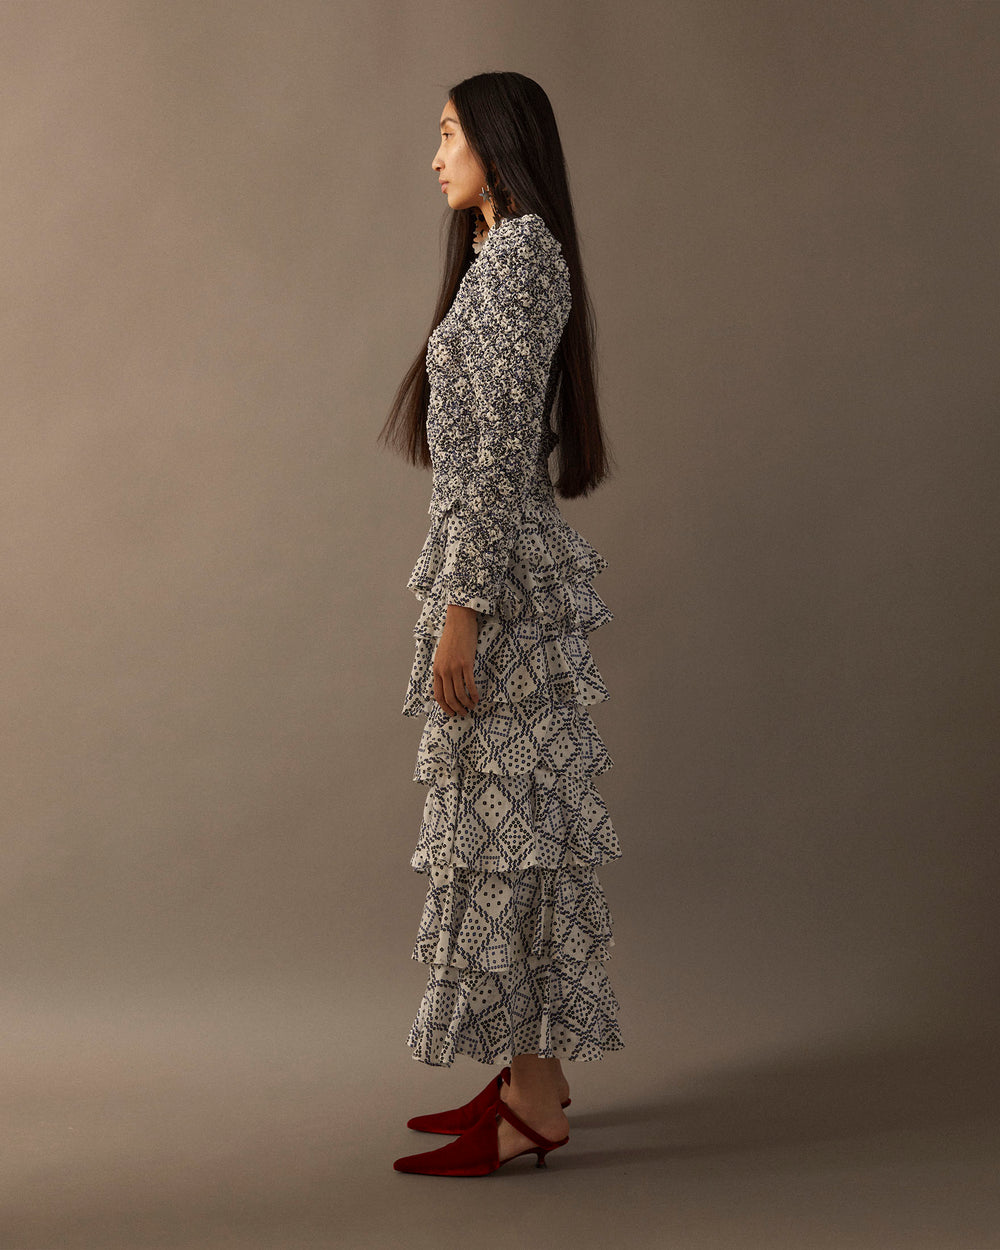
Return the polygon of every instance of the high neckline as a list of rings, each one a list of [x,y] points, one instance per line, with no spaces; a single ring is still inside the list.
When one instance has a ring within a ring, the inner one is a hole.
[[[514,215],[503,217],[492,227],[487,232],[485,236],[477,248],[475,237],[473,240],[473,248],[478,258],[488,244],[491,237],[504,227],[505,223],[511,222],[516,220],[520,220],[537,215],[532,213],[523,213],[525,214]]]

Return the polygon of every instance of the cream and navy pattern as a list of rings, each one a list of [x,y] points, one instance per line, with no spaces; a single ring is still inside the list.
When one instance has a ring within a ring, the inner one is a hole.
[[[427,877],[427,893],[412,958],[428,966],[428,983],[407,1041],[417,1061],[449,1067],[458,1053],[492,1065],[524,1052],[587,1061],[623,1047],[616,999],[604,967],[615,939],[597,868],[621,855],[619,842],[594,779],[613,764],[588,709],[610,697],[589,649],[588,635],[613,617],[591,583],[608,562],[560,515],[547,465],[556,437],[550,427],[553,360],[572,305],[568,272],[559,244],[537,214],[503,219],[492,229],[463,278],[450,310],[430,337],[426,360],[431,390],[427,429],[433,465],[430,530],[408,584],[423,606],[413,631],[416,653],[402,714],[426,717],[412,778],[427,788],[413,868]],[[464,718],[444,713],[433,699],[433,658],[450,602],[477,609],[480,624],[473,672],[480,700]]]

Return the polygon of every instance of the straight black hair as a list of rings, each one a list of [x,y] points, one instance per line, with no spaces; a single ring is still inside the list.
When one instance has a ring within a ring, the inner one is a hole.
[[[560,244],[569,271],[572,307],[553,363],[558,387],[552,411],[558,469],[553,488],[565,499],[587,494],[611,473],[611,456],[601,422],[597,397],[596,339],[594,313],[584,278],[564,157],[553,110],[544,89],[530,77],[514,72],[486,72],[463,80],[448,92],[468,145],[488,173],[488,187],[494,208],[494,229],[516,203],[518,215],[537,213]],[[419,466],[432,467],[426,430],[430,391],[425,359],[431,334],[449,311],[461,281],[473,260],[472,238],[482,214],[475,208],[449,212],[444,278],[425,343],[400,384],[378,439]]]

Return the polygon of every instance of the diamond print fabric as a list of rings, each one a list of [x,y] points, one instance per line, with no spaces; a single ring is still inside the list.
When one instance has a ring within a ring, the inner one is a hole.
[[[427,891],[412,957],[428,967],[428,981],[407,1041],[416,1061],[449,1067],[458,1053],[491,1065],[524,1053],[592,1061],[624,1046],[617,1020],[619,1008],[605,969],[614,942],[611,916],[596,870],[622,852],[595,779],[614,765],[588,710],[610,697],[589,648],[588,635],[614,618],[591,583],[608,563],[559,513],[548,471],[552,362],[569,310],[569,284],[561,250],[539,216],[528,214],[498,222],[464,277],[450,311],[431,337],[427,360],[431,390],[427,431],[434,467],[430,530],[407,585],[423,605],[414,628],[414,660],[402,710],[409,717],[425,716],[412,779],[427,788],[412,867],[427,878]],[[471,715],[448,716],[433,699],[433,658],[450,602],[476,608],[480,622],[473,672],[480,699]]]

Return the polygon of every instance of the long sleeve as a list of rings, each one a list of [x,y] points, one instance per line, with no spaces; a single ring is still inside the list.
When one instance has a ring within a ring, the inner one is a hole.
[[[476,436],[465,441],[466,462],[457,467],[461,489],[450,519],[457,539],[448,578],[448,601],[494,614],[519,522],[522,500],[538,465],[548,384],[553,360],[568,314],[568,271],[552,237],[514,219],[504,223],[497,238],[489,241],[478,263],[480,272],[469,303],[463,344],[469,416]]]

